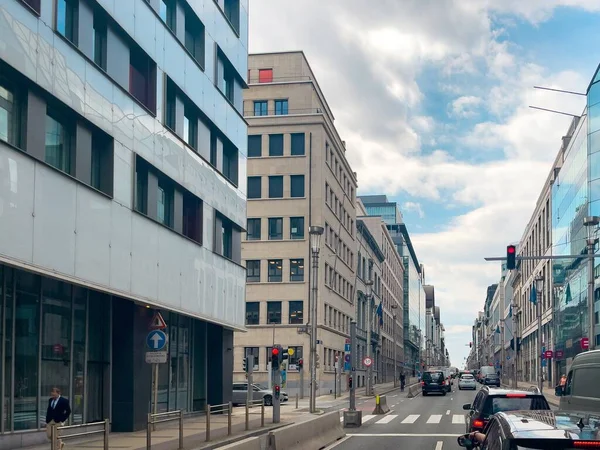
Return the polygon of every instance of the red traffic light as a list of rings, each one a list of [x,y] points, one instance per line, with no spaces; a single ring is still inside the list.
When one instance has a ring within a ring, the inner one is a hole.
[[[507,247],[507,253],[512,254],[514,254],[516,251],[516,247],[511,245]]]
[[[303,359],[299,359],[298,364],[302,365],[303,363]]]
[[[276,356],[279,355],[279,349],[277,348],[273,348],[272,351],[272,355]]]

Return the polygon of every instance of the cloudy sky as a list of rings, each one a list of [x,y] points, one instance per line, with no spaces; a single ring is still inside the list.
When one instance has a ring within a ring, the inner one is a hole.
[[[485,298],[486,286],[498,281],[500,269],[497,263],[484,263],[483,256],[503,255],[506,244],[519,240],[569,124],[569,117],[529,109],[529,105],[580,114],[585,101],[582,97],[532,89],[534,85],[584,92],[600,60],[600,0],[250,0],[250,52],[304,50],[333,111],[340,135],[347,143],[347,157],[358,174],[359,194],[384,193],[400,204],[420,261],[425,265],[428,284],[434,284],[453,364],[461,366],[469,349],[470,327]]]

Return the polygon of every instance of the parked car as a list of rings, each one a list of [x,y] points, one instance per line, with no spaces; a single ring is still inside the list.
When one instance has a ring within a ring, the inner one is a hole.
[[[600,411],[600,385],[597,380],[600,380],[600,350],[593,350],[576,355],[572,363],[567,376],[567,381],[564,389],[559,387],[556,392],[560,397],[560,403],[559,410],[570,411],[585,411],[596,412]]]
[[[492,366],[485,366],[480,369],[480,373],[479,382],[482,384],[498,384],[499,386],[500,381],[497,375],[496,369]],[[492,376],[495,375],[496,377],[493,382],[486,383],[486,379],[488,376]]]
[[[473,375],[465,373],[460,376],[458,383],[459,390],[467,389],[471,389],[475,390],[477,388],[477,384],[475,379]]]
[[[533,410],[539,410],[550,411],[550,407],[546,399],[536,387],[531,390],[518,390],[494,389],[484,386],[477,394],[472,404],[467,404],[463,405],[463,409],[469,411],[465,416],[466,432],[482,431],[487,424],[493,414],[504,411]]]
[[[448,388],[444,371],[440,370],[432,370],[423,372],[421,384],[423,397],[431,393],[440,393],[445,396],[448,390]]]
[[[483,383],[486,387],[490,385],[495,386],[499,388],[501,383],[500,378],[497,373],[489,373],[484,376]]]
[[[252,400],[259,400],[264,399],[265,406],[272,406],[273,398],[273,393],[271,389],[259,384],[253,384],[252,387],[253,392],[252,395]],[[247,398],[248,386],[248,382],[234,382],[233,384],[232,405],[238,405],[245,404]],[[288,401],[288,395],[285,391],[280,391],[280,401],[284,402]]]

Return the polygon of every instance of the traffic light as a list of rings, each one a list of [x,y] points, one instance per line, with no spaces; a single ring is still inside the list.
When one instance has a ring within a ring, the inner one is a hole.
[[[303,368],[303,359],[299,359],[297,364],[298,370],[302,370]]]
[[[348,379],[348,386],[351,390],[353,386],[353,378],[351,375]]]
[[[273,347],[271,351],[271,365],[272,369],[279,368],[280,362],[280,351],[278,347]]]
[[[274,393],[276,398],[278,399],[280,396],[280,387],[279,385],[275,385]]]
[[[507,248],[507,267],[506,265],[507,270],[514,270],[516,266],[516,246],[514,245],[508,245]]]
[[[244,357],[243,360],[243,370],[246,374],[248,372],[247,359],[247,357]]]
[[[282,349],[282,361],[285,360],[287,360],[289,357],[288,349]]]

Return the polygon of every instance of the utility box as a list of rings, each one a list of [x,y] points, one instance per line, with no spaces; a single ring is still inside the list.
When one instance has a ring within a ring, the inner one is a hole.
[[[362,424],[362,410],[356,410],[352,411],[350,410],[344,410],[343,413],[343,428],[351,428],[360,427]]]

